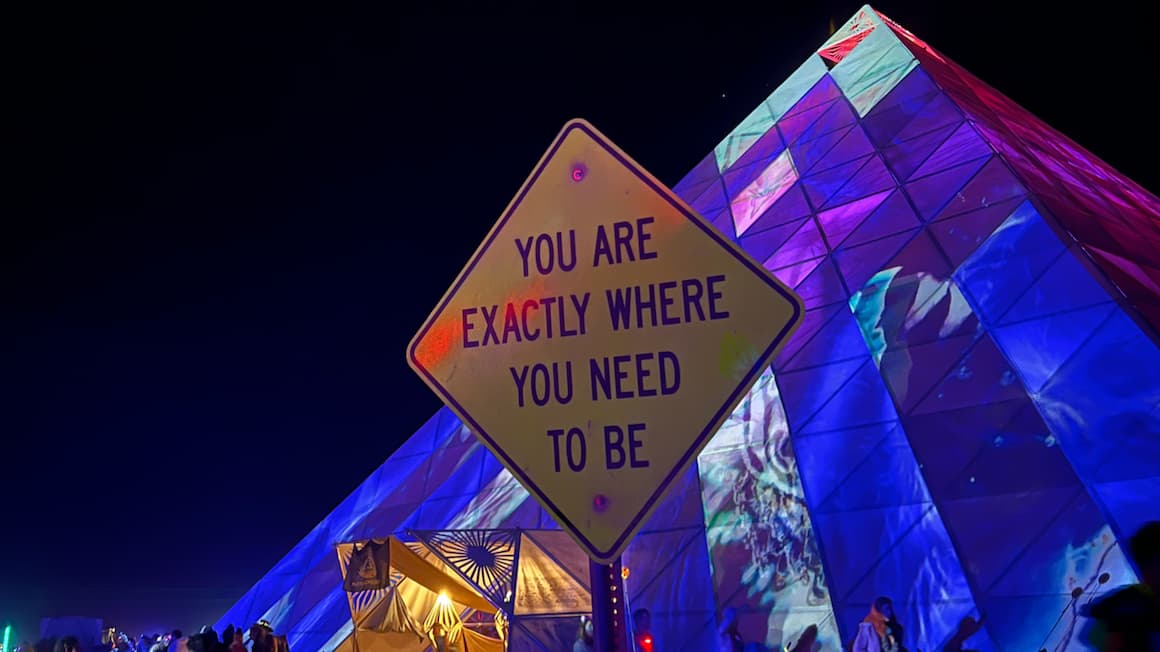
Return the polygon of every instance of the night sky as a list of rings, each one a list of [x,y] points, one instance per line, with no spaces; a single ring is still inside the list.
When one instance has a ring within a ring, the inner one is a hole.
[[[566,120],[585,117],[665,182],[673,185],[823,41],[831,18],[839,26],[860,6],[854,2],[741,4],[715,3],[597,16],[587,4],[536,17],[512,8],[487,15],[302,14],[97,6],[8,19],[6,90],[5,148],[9,158],[0,283],[0,463],[0,621],[15,620],[25,634],[41,615],[92,615],[134,631],[197,627],[218,617],[440,406],[404,363],[404,347]],[[1155,21],[1127,2],[1097,2],[1078,14],[1051,2],[1011,14],[1017,3],[915,2],[882,2],[880,10],[1154,192],[1160,187],[1154,108],[1148,104],[1156,78]]]

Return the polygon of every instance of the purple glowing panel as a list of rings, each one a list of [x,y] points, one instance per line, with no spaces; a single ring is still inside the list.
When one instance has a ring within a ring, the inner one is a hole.
[[[774,268],[770,263],[770,260],[776,261],[776,255],[770,259],[766,261],[765,266],[768,269],[781,281],[791,287],[797,287],[817,269],[823,261],[822,257],[804,261],[783,267]]]
[[[844,131],[856,122],[857,117],[848,103],[843,101],[836,101],[829,104],[823,113],[807,127],[801,130],[799,135],[795,142],[799,143],[820,138],[840,130]],[[794,119],[790,118],[786,121]]]
[[[905,189],[921,218],[928,221],[948,204],[980,169],[986,164],[986,159],[976,159],[924,177],[914,179],[906,184]]]
[[[723,182],[719,178],[708,184],[692,200],[687,200],[690,207],[695,211],[704,216],[713,216],[728,206],[729,202]]]
[[[806,218],[801,225],[766,261],[766,266],[779,269],[788,265],[816,258],[826,253],[825,241],[821,236],[816,219]]]
[[[972,211],[931,223],[929,231],[947,257],[952,266],[957,267],[975,251],[1024,200],[1022,197],[1015,197]]]
[[[859,245],[841,249],[833,255],[847,287],[854,291],[861,289],[887,267],[887,263],[912,239],[919,233],[917,228],[884,237]]]
[[[866,218],[854,227],[844,239],[833,248],[845,249],[871,242],[892,235],[915,229],[921,225],[905,194],[900,191],[895,190],[884,198]],[[845,205],[851,207],[861,202]]]
[[[994,158],[985,164],[981,170],[942,208],[932,221],[939,221],[955,215],[984,208],[988,208],[1004,201],[1025,196],[1026,191],[1000,159]]]
[[[831,258],[827,258],[821,262],[798,283],[793,286],[807,309],[811,309],[821,306],[839,302],[845,302],[848,298],[848,293]]]
[[[844,164],[850,161],[861,158],[874,152],[873,147],[862,128],[857,125],[844,132],[834,132],[842,136],[831,148],[824,153],[824,157],[811,169],[819,171]]]
[[[890,145],[883,150],[883,154],[887,162],[900,179],[909,179],[931,154],[940,147],[957,127],[957,123],[953,123],[916,137]]]
[[[916,67],[900,82],[861,120],[872,141],[882,148],[897,140],[897,135],[941,93],[924,70]]]
[[[822,206],[831,195],[839,190],[859,170],[873,157],[867,157],[853,160],[838,166],[817,172],[803,179],[802,184],[813,207]]]
[[[872,153],[872,149],[868,147],[863,147],[852,156],[848,155],[851,150],[857,150],[855,141],[851,146],[840,151],[833,158],[829,155],[839,144],[847,139],[850,134],[858,131],[856,125],[851,125],[847,127],[808,141],[799,141],[790,148],[791,155],[796,167],[804,174],[808,174],[816,169],[821,170]]]
[[[850,233],[859,227],[862,223],[888,196],[889,192],[881,192],[827,211],[818,214],[818,220],[831,250],[838,248]],[[917,226],[917,222],[913,222],[910,226]]]
[[[786,241],[804,226],[805,222],[812,219],[805,217],[794,221],[760,230],[751,227],[745,236],[741,237],[738,242],[746,252],[756,260],[765,260],[773,256]]]
[[[896,187],[895,180],[879,156],[873,156],[839,189],[831,195],[822,206],[823,209],[831,208]]]
[[[719,178],[719,172],[715,156],[711,153],[707,156],[677,184],[673,186],[673,191],[681,197],[696,197],[711,183]]]
[[[775,357],[773,363],[774,370],[780,372],[813,338],[818,331],[826,326],[833,317],[845,307],[838,305],[807,309],[803,316],[801,325],[787,341]]]
[[[952,167],[961,163],[970,161],[993,154],[991,148],[986,144],[969,123],[963,123],[930,155],[914,173],[914,177],[919,178]]]

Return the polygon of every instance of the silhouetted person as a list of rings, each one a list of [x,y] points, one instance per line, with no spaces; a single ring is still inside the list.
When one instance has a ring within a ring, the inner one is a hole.
[[[632,615],[635,649],[641,652],[655,652],[656,646],[655,638],[651,626],[651,614],[648,609],[642,608],[634,611]]]
[[[269,626],[265,621],[260,621],[252,626],[250,630],[251,648],[252,652],[273,652],[272,631]]]
[[[963,647],[968,639],[978,632],[982,627],[985,616],[976,621],[972,616],[967,616],[961,620],[956,633],[951,637],[943,648],[944,652],[974,652]]]
[[[1096,630],[1089,634],[1092,643],[1097,649],[1110,652],[1145,651],[1155,652],[1160,651],[1160,521],[1152,521],[1145,524],[1129,541],[1129,553],[1139,572],[1141,582],[1124,588],[1107,595],[1091,606],[1089,616],[1097,622]]]
[[[58,640],[53,648],[53,652],[80,652],[81,649],[80,644],[78,639],[70,636]]]
[[[590,652],[594,650],[594,627],[591,618],[583,615],[580,619],[580,626],[577,633],[577,638],[573,645],[573,652]]]
[[[879,597],[875,601],[863,622],[859,624],[857,636],[853,645],[853,652],[898,652],[900,646],[889,628],[889,621],[893,619],[894,614],[892,601],[885,597]]]
[[[811,624],[805,629],[792,649],[792,652],[813,652],[818,636],[818,628],[816,624]]]
[[[723,611],[719,634],[719,652],[744,652],[745,643],[743,637],[739,631],[739,626],[737,620],[737,614],[735,608],[728,608]]]

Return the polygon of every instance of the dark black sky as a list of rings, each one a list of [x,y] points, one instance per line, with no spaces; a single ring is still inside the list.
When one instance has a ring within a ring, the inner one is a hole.
[[[5,21],[12,50],[5,77],[7,176],[0,273],[0,434],[0,620],[58,614],[101,616],[133,628],[192,627],[217,617],[439,406],[404,364],[404,346],[567,118],[586,117],[667,183],[673,184],[825,39],[830,18],[840,24],[859,7],[854,2],[714,3],[598,15],[586,4],[533,16],[521,10],[420,15],[144,9],[67,9]],[[1157,78],[1153,16],[1117,0],[1072,13],[1053,3],[883,2],[878,8],[1155,192],[1160,185],[1151,87]]]

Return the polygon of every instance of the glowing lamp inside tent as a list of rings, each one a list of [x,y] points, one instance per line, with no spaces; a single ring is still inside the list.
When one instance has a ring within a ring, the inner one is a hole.
[[[451,605],[450,599],[445,592],[440,592],[437,598],[437,605],[441,607],[447,607]]]

